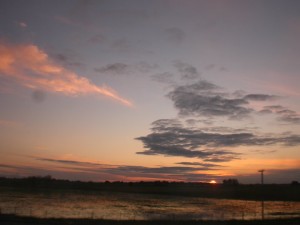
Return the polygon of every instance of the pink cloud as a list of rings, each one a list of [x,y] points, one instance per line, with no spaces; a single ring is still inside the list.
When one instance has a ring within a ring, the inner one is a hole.
[[[73,72],[61,66],[56,64],[50,59],[46,53],[37,46],[32,44],[15,45],[3,42],[0,42],[0,73],[3,75],[28,88],[45,90],[51,92],[57,92],[73,96],[89,94],[99,94],[108,97],[128,106],[132,106],[132,103],[128,100],[120,96],[111,88],[104,85],[102,86],[98,86],[94,84],[88,79]]]
[[[27,28],[27,24],[26,23],[21,21],[21,22],[18,23],[21,28]]]

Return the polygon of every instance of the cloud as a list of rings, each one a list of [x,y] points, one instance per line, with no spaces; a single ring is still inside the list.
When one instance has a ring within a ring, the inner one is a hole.
[[[23,22],[25,21],[21,21],[17,24],[23,29],[24,29],[28,27],[27,23]]]
[[[28,88],[61,93],[73,96],[85,94],[99,94],[108,97],[128,106],[133,105],[130,101],[120,96],[112,89],[106,86],[101,87],[93,84],[90,80],[60,66],[51,61],[47,54],[37,46],[30,44],[16,45],[0,42],[0,73],[4,76]]]
[[[62,64],[69,67],[83,67],[84,65],[83,63],[74,61],[64,54],[59,53],[59,54],[54,55],[53,58],[61,64]]]
[[[190,119],[192,118],[185,120],[185,122],[188,126],[192,127],[198,124],[198,123],[202,123],[206,125],[212,125],[213,123],[214,122],[208,119]]]
[[[198,166],[206,168],[217,167],[223,167],[223,166],[216,164],[212,163],[208,163],[194,162],[179,162],[175,164],[190,166]]]
[[[170,120],[164,119],[162,120],[158,120],[152,123],[152,133],[145,136],[138,137],[135,139],[143,142],[145,150],[141,152],[137,152],[137,154],[150,155],[179,156],[190,158],[199,158],[204,161],[217,162],[224,162],[239,158],[240,154],[234,151],[237,147],[246,146],[270,146],[274,145],[289,146],[296,146],[300,145],[300,135],[286,134],[278,135],[272,134],[260,135],[249,132],[234,132],[230,133],[230,129],[225,129],[226,133],[214,132],[208,132],[200,129],[185,127],[177,120]],[[228,150],[229,147],[232,150]]]
[[[137,177],[140,179],[150,178],[153,179],[162,179],[167,180],[171,179],[176,180],[189,180],[204,179],[208,176],[211,177],[211,175],[207,175],[204,171],[213,170],[217,171],[217,169],[213,168],[213,164],[207,163],[203,163],[201,167],[198,165],[195,166],[191,164],[189,165],[184,163],[177,163],[186,166],[167,166],[147,167],[143,166],[121,165],[113,165],[90,162],[86,162],[70,160],[64,160],[48,158],[34,157],[34,159],[41,161],[52,163],[57,163],[66,165],[68,167],[61,167],[55,166],[56,171],[77,171],[78,173],[93,174],[99,174],[98,180],[105,176],[109,180],[113,179],[117,177],[123,179],[129,180]],[[16,165],[16,169],[22,170],[22,167],[17,167]],[[29,168],[24,168],[25,171]],[[111,177],[110,179],[107,177]]]
[[[247,105],[247,101],[241,98],[230,98],[226,97],[223,93],[215,92],[221,88],[209,82],[202,80],[196,83],[185,85],[175,87],[167,96],[174,102],[174,106],[179,110],[179,114],[187,116],[190,115],[205,116],[209,117],[218,116],[226,116],[232,118],[241,118],[249,115],[253,111],[249,108],[244,106]]]
[[[169,84],[174,84],[173,78],[174,76],[173,74],[166,72],[163,73],[155,74],[151,76],[152,80],[157,82]]]
[[[186,35],[184,31],[178,28],[174,27],[170,28],[168,28],[164,30],[167,36],[168,40],[175,43],[176,44],[180,43],[185,39]]]
[[[238,157],[238,154],[231,151],[226,150],[212,149],[212,147],[217,147],[226,146],[225,143],[226,136],[223,137],[221,134],[213,134],[205,133],[199,130],[191,129],[183,127],[179,121],[175,120],[170,120],[164,119],[153,122],[152,133],[146,136],[137,137],[136,139],[142,141],[146,150],[142,152],[137,152],[137,154],[152,155],[180,156],[191,158],[200,158],[205,161],[221,161],[220,155],[225,161],[229,161]],[[234,145],[233,142],[239,140],[237,137],[232,137],[231,135],[232,146]],[[239,134],[244,135],[247,139],[247,134]]]
[[[199,78],[201,74],[197,69],[197,68],[187,63],[182,62],[177,60],[178,61],[174,61],[174,65],[176,69],[177,69],[181,76],[181,79],[184,80],[190,80]]]
[[[279,96],[272,95],[260,94],[249,94],[245,96],[244,97],[245,100],[254,101],[263,101],[274,100],[279,99]]]
[[[32,98],[35,102],[39,103],[43,102],[46,98],[46,93],[44,91],[40,90],[34,90],[32,94]]]
[[[209,118],[212,117],[226,117],[230,119],[239,119],[249,117],[252,112],[255,112],[255,110],[251,108],[249,103],[252,101],[270,101],[275,100],[279,98],[278,96],[262,94],[252,94],[242,95],[240,92],[238,98],[235,93],[221,92],[222,88],[214,84],[204,80],[199,81],[191,84],[177,86],[171,91],[167,95],[174,103],[175,108],[179,110],[179,114],[185,116],[204,116]]]
[[[59,163],[71,165],[86,166],[99,166],[103,167],[104,166],[108,166],[107,164],[103,164],[90,162],[77,161],[73,160],[66,160],[56,159],[48,158],[34,157],[34,159],[41,161],[43,161],[55,163]]]
[[[203,170],[207,170],[207,168],[189,167],[178,166],[168,167],[153,167],[135,166],[118,166],[120,167],[110,169],[106,171],[113,173],[130,175],[130,173],[149,174],[184,174],[197,171]]]
[[[272,113],[277,115],[278,117],[276,118],[280,121],[285,122],[289,124],[300,124],[300,115],[295,111],[289,109],[280,105],[273,105],[269,106],[266,106],[259,112],[264,113]]]
[[[107,65],[100,68],[95,68],[95,71],[101,73],[118,74],[128,74],[129,70],[129,68],[130,66],[126,64],[122,63],[115,63],[111,64],[107,64]]]
[[[119,62],[110,64],[97,68],[93,69],[97,72],[112,75],[126,75],[138,73],[147,73],[154,70],[158,67],[156,64],[150,64],[146,62],[142,61],[134,64],[127,64]]]

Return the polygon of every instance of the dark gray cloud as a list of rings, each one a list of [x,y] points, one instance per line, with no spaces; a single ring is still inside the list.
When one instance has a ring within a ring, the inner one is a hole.
[[[274,100],[278,98],[277,96],[262,94],[251,94],[243,95],[240,93],[238,98],[236,92],[231,94],[223,91],[221,93],[221,88],[214,84],[204,80],[201,80],[196,83],[178,86],[171,91],[167,95],[174,103],[175,108],[179,110],[179,114],[183,116],[204,116],[209,118],[214,117],[226,117],[230,119],[239,119],[249,117],[252,112],[256,111],[250,107],[249,103],[252,101],[269,101]]]
[[[51,162],[55,163],[59,163],[71,165],[86,166],[107,166],[107,164],[103,164],[97,163],[87,162],[71,160],[64,160],[56,159],[46,158],[34,157],[34,159],[41,161]]]
[[[258,129],[257,127],[250,127],[238,128],[234,128],[222,126],[211,126],[209,127],[205,127],[201,128],[202,131],[209,132],[227,133],[239,133],[250,132],[254,131]]]
[[[34,90],[32,93],[32,98],[36,103],[40,103],[44,101],[46,98],[46,93],[44,91],[40,90]]]
[[[172,120],[162,119],[164,120],[159,120],[152,123],[152,132],[146,136],[137,137],[136,139],[143,142],[145,150],[141,152],[137,152],[137,154],[152,155],[177,156],[192,158],[199,158],[204,161],[217,162],[224,162],[239,158],[240,154],[234,151],[235,147],[244,146],[270,146],[274,145],[291,146],[295,146],[300,145],[300,136],[291,134],[275,135],[260,135],[249,132],[236,132],[230,133],[230,131],[239,131],[232,129],[227,129],[226,133],[214,132],[209,132],[198,129],[185,127],[177,120]],[[226,150],[230,148],[233,150]]]
[[[293,124],[297,125],[300,124],[300,114],[299,114],[295,111],[289,109],[280,105],[273,105],[269,106],[265,106],[260,112],[265,114],[268,113],[272,113],[276,115],[277,115],[277,119],[282,122],[288,123],[289,124]]]
[[[218,156],[223,156],[223,159],[230,160],[238,157],[238,154],[227,150],[212,149],[212,147],[216,147],[227,146],[224,144],[220,144],[223,142],[235,142],[234,138],[238,140],[239,139],[230,135],[230,139],[226,140],[226,136],[223,137],[221,134],[213,134],[205,133],[201,131],[193,129],[186,128],[181,125],[179,121],[163,119],[153,122],[152,133],[146,136],[135,138],[138,140],[142,141],[146,150],[142,152],[138,152],[138,154],[152,155],[179,156],[187,157],[192,158],[200,158],[203,160],[208,160],[212,161],[215,159],[220,162],[220,157]],[[244,135],[247,139],[247,134],[237,134],[242,136]]]
[[[185,120],[185,122],[187,125],[192,127],[200,123],[207,125],[212,125],[213,123],[213,121],[209,119],[194,119],[190,118],[190,119]]]
[[[97,72],[103,73],[116,74],[114,75],[121,74],[128,74],[129,72],[129,68],[130,66],[126,64],[122,63],[114,63],[112,64],[107,64],[107,65],[100,68],[95,68],[96,73]]]
[[[178,71],[181,76],[181,79],[184,80],[189,80],[196,79],[200,78],[201,74],[197,69],[197,68],[187,63],[177,60],[173,62],[175,67]]]
[[[163,73],[155,74],[151,76],[152,80],[162,83],[170,84],[174,84],[175,83],[174,80],[174,75],[170,73],[166,72]]]
[[[172,27],[173,28],[168,28],[163,31],[166,33],[167,37],[168,40],[175,43],[175,44],[179,44],[180,43],[184,40],[186,36],[185,32],[181,29],[180,28]]]
[[[109,173],[120,175],[127,177],[139,177],[141,180],[141,177],[155,179],[171,180],[194,181],[212,179],[218,175],[209,175],[204,172],[208,170],[213,170],[213,168],[206,168],[202,167],[202,168],[190,166],[183,166],[155,167],[133,166],[119,166],[121,167],[112,168],[106,171]]]
[[[108,169],[107,172],[115,173],[120,174],[127,174],[131,173],[148,174],[184,174],[198,171],[203,170],[208,170],[208,168],[190,167],[179,166],[161,167],[153,167],[135,166],[119,166],[119,167]]]
[[[279,98],[279,96],[272,95],[260,94],[249,94],[245,96],[244,97],[245,100],[254,101],[262,101],[275,100]]]
[[[53,55],[53,57],[56,61],[65,66],[70,67],[77,67],[81,68],[85,66],[85,64],[74,60],[73,61],[72,57],[68,56],[65,54],[60,53],[58,54]]]
[[[217,164],[211,163],[195,162],[180,162],[176,163],[176,164],[188,166],[198,166],[207,168],[216,167],[224,167],[222,166]]]
[[[142,61],[134,64],[128,64],[119,62],[110,64],[97,68],[94,69],[96,72],[113,75],[126,75],[140,73],[147,73],[153,71],[159,67],[155,64],[150,64],[146,62]]]
[[[190,115],[211,117],[218,116],[224,116],[228,117],[232,119],[240,118],[248,116],[253,110],[246,106],[248,102],[244,99],[240,98],[230,98],[221,93],[215,92],[218,88],[217,86],[209,82],[205,81],[200,81],[193,84],[179,86],[170,92],[166,95],[174,102],[174,106],[179,110],[180,115],[188,116]]]

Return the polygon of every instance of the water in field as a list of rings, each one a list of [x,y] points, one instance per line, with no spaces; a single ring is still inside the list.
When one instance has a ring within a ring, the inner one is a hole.
[[[6,192],[0,194],[0,205],[1,213],[14,213],[18,215],[23,215],[50,218],[50,217],[61,218],[95,218],[125,220],[171,219],[177,220],[182,219],[243,219],[257,219],[261,218],[261,201],[215,199],[191,197],[181,197],[157,195],[139,194],[113,193],[84,194],[76,193],[60,193],[42,194],[38,193],[34,194],[30,193]],[[265,218],[279,218],[300,216],[300,202],[264,201],[264,212]]]

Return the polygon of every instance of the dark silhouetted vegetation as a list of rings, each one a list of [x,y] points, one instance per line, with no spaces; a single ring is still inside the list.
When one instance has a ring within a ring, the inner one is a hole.
[[[184,221],[176,220],[110,220],[78,219],[46,219],[29,217],[25,217],[10,215],[0,215],[0,225],[23,225],[27,224],[34,225],[62,225],[66,224],[71,225],[129,225],[299,225],[300,218],[284,219],[278,219],[256,220],[231,220],[227,221],[193,220],[182,220]]]
[[[257,184],[247,185],[243,184],[239,184],[237,180],[233,179],[225,180],[223,184],[214,184],[191,182],[187,183],[183,182],[170,182],[164,181],[142,182],[108,182],[87,182],[63,180],[55,179],[50,176],[44,177],[12,178],[0,178],[0,187],[2,190],[31,191],[35,192],[39,191],[56,192],[73,190],[74,191],[82,191],[87,194],[93,192],[121,192],[130,193],[153,194],[173,195],[199,197],[232,199],[259,200],[263,199],[268,200],[300,201],[300,186],[295,183],[291,184],[267,184],[263,185]]]
[[[235,186],[239,185],[239,183],[237,179],[227,179],[223,180],[223,185],[231,186]]]
[[[299,185],[299,182],[297,181],[293,181],[292,180],[291,185]]]

